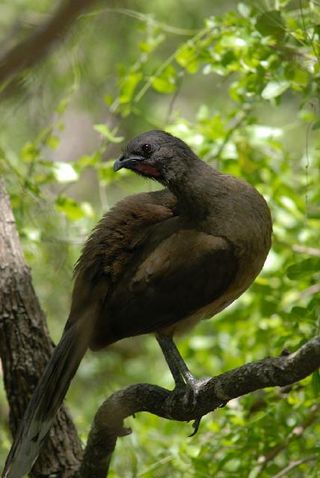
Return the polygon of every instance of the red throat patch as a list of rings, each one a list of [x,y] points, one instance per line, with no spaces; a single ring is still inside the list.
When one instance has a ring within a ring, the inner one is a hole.
[[[142,163],[137,163],[134,165],[134,169],[138,172],[139,172],[147,176],[156,178],[161,176],[161,174],[157,168],[149,164],[148,164],[141,162]]]

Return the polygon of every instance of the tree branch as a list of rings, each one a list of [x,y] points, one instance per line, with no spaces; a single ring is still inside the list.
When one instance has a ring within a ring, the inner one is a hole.
[[[297,425],[288,435],[285,439],[274,446],[266,453],[258,458],[257,462],[258,462],[257,472],[262,473],[270,462],[272,462],[282,451],[286,449],[293,440],[300,439],[302,438],[306,429],[312,425],[319,417],[320,404],[314,404],[311,408],[310,412],[300,425]]]
[[[185,421],[196,420],[220,407],[225,405],[230,400],[266,387],[283,386],[294,383],[308,376],[320,366],[320,335],[309,341],[293,354],[272,358],[266,358],[256,362],[250,363],[207,380],[204,380],[196,397],[192,397],[188,400],[182,391],[170,391],[158,386],[147,384],[139,384],[130,386],[111,395],[100,407],[95,417],[89,436],[80,471],[80,478],[105,478],[109,468],[111,457],[116,445],[117,438],[130,433],[129,429],[124,428],[123,422],[125,418],[138,412],[145,411],[170,420]]]
[[[287,477],[289,472],[295,468],[296,468],[303,464],[311,461],[315,461],[317,458],[317,456],[316,455],[312,455],[312,456],[299,460],[291,462],[290,464],[278,473],[272,477],[275,478],[282,478]]]
[[[95,0],[66,0],[62,1],[51,17],[45,23],[38,26],[29,37],[23,40],[8,51],[4,53],[0,59],[0,84],[11,79],[23,70],[32,66],[41,60],[56,41],[61,40],[74,21],[84,9],[88,8],[95,3]]]

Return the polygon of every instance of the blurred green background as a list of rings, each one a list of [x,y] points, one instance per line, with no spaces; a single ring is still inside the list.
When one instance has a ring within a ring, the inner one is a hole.
[[[268,201],[274,220],[273,247],[262,273],[248,292],[214,320],[201,323],[191,334],[179,340],[179,348],[196,376],[211,376],[250,361],[281,353],[284,348],[294,350],[319,332],[319,291],[320,249],[319,232],[320,174],[320,104],[320,3],[315,1],[268,1],[264,2],[142,0],[115,2],[100,1],[78,18],[67,35],[43,60],[3,85],[0,91],[0,171],[10,194],[27,262],[31,267],[35,287],[47,316],[53,339],[58,340],[68,313],[72,283],[72,271],[83,241],[102,213],[127,194],[159,187],[128,172],[112,173],[112,162],[121,151],[124,142],[140,132],[155,128],[165,129],[182,138],[203,158],[223,171],[243,178],[255,185]],[[111,477],[261,477],[319,477],[319,421],[314,410],[318,403],[320,386],[319,374],[315,374],[289,390],[269,389],[231,402],[224,408],[204,418],[197,436],[190,439],[191,425],[166,421],[144,413],[127,421],[134,433],[119,440],[112,464]],[[153,337],[142,337],[122,342],[101,353],[87,354],[69,392],[67,401],[84,442],[96,409],[106,396],[118,389],[137,382],[150,382],[172,388],[171,377]],[[52,3],[47,0],[0,0],[1,43],[3,51],[25,38],[52,13]],[[5,393],[0,389],[0,463],[4,460],[10,444]]]

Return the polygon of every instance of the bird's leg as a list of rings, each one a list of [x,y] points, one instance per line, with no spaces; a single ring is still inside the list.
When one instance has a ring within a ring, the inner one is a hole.
[[[175,383],[176,388],[180,388],[185,385],[185,383],[179,367],[176,362],[175,357],[173,356],[171,347],[167,345],[170,341],[173,343],[172,339],[168,336],[162,335],[157,334],[156,337],[165,359],[168,365]]]
[[[169,367],[175,382],[175,389],[178,390],[185,389],[185,396],[186,404],[196,405],[196,398],[200,386],[208,379],[197,380],[192,374],[187,366],[173,340],[171,336],[157,334],[156,337]],[[195,435],[199,428],[202,416],[200,416],[194,421],[193,426],[194,430],[190,437]]]
[[[159,344],[164,355],[166,361],[169,367],[177,387],[186,384],[194,391],[198,382],[193,376],[182,357],[173,340],[171,336],[157,334],[156,337]]]

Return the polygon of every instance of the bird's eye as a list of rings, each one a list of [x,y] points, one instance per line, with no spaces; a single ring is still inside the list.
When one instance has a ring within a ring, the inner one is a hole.
[[[149,144],[147,143],[142,145],[142,150],[144,154],[148,156],[149,155],[151,154],[152,150],[152,146]]]

